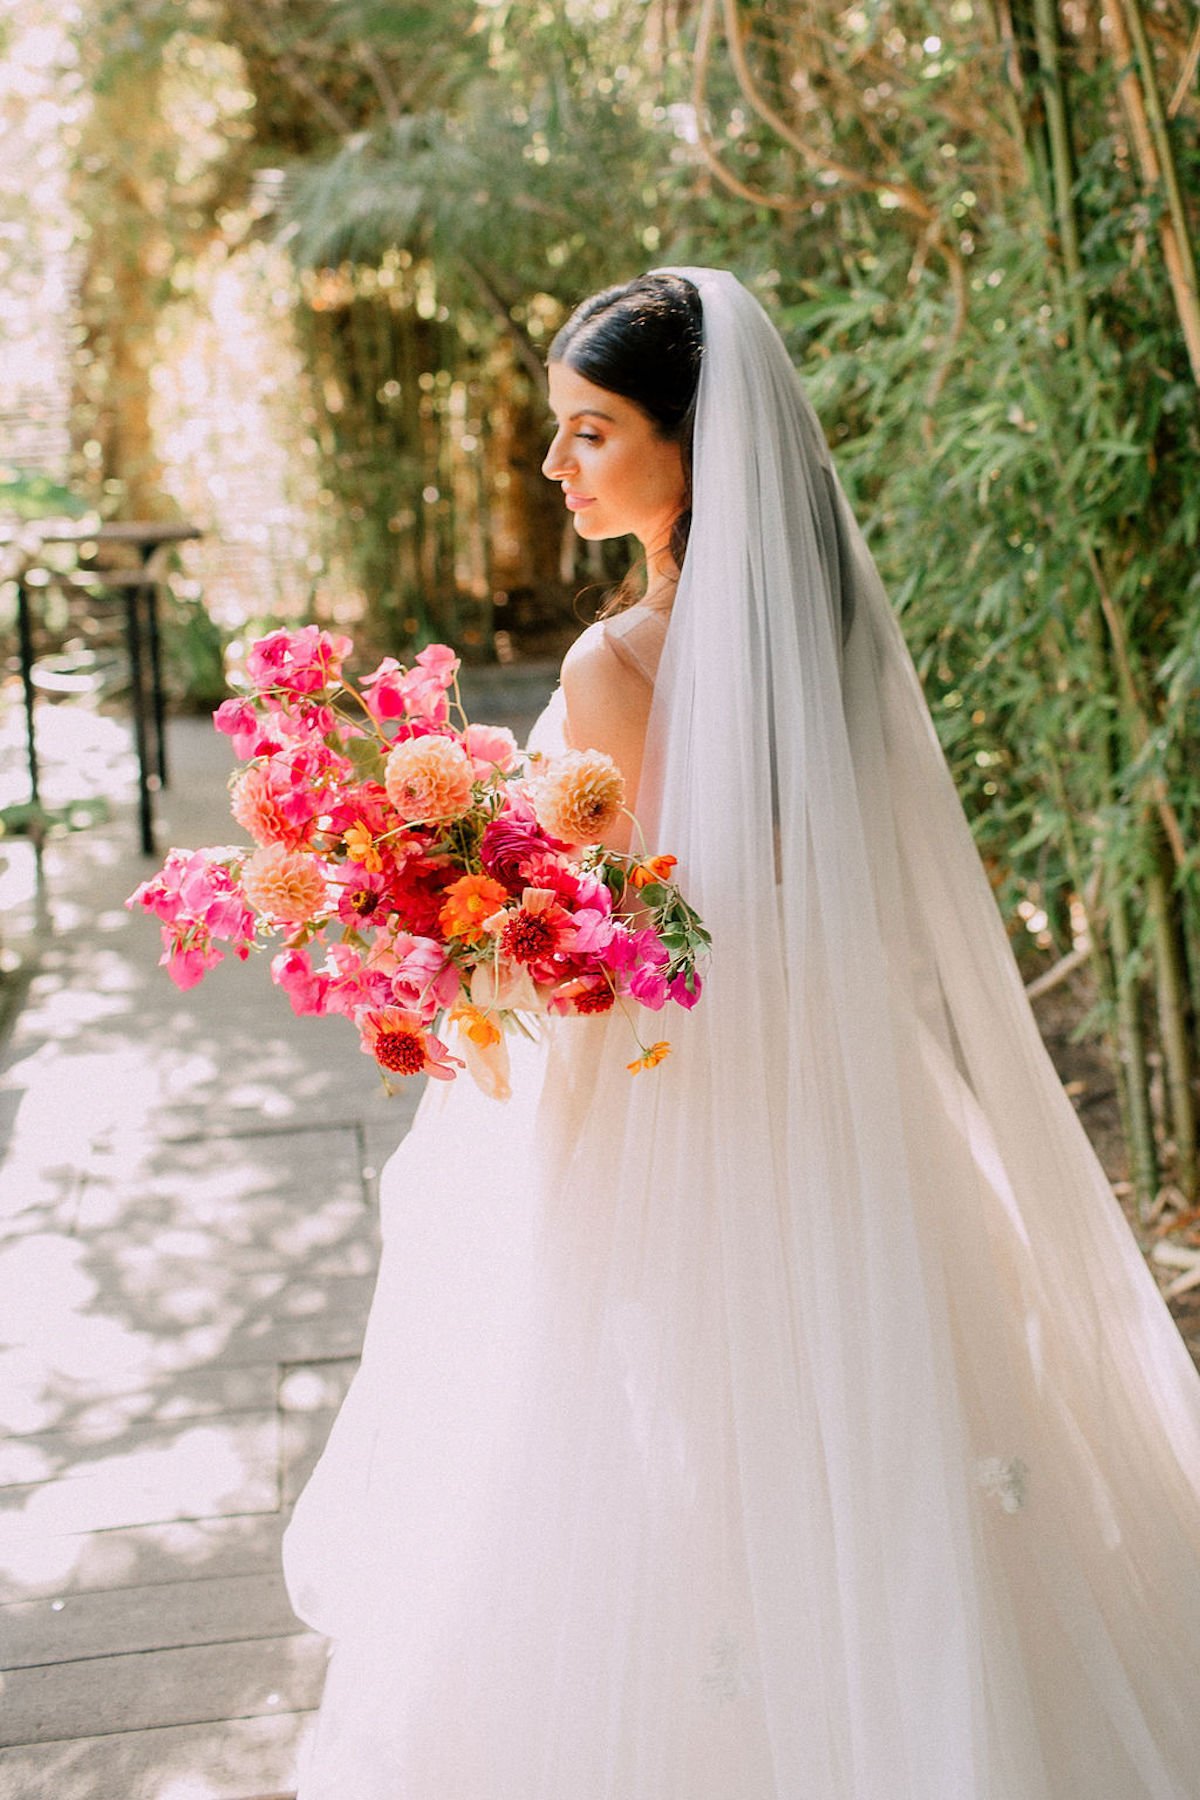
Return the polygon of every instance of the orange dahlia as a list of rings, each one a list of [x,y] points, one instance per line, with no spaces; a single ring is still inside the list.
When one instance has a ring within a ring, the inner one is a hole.
[[[508,891],[501,883],[484,874],[467,874],[447,886],[439,917],[440,928],[446,937],[459,937],[467,943],[479,943],[485,938],[484,922],[508,902]]]
[[[275,842],[254,851],[243,866],[241,884],[247,903],[258,912],[280,923],[295,925],[308,923],[325,909],[327,901],[326,882],[319,860],[308,854]]]
[[[578,845],[600,842],[616,823],[624,802],[624,780],[613,759],[601,751],[570,751],[555,759],[548,771],[536,783],[531,794],[536,818],[544,831],[565,843]]]
[[[390,751],[385,766],[385,786],[391,803],[406,822],[443,825],[459,818],[470,809],[474,774],[471,760],[461,745],[452,739],[435,734],[403,740]]]
[[[313,814],[302,806],[297,808],[293,787],[286,771],[268,762],[250,766],[239,775],[231,791],[231,810],[235,819],[259,846],[280,843],[293,847],[307,843],[310,833]]]

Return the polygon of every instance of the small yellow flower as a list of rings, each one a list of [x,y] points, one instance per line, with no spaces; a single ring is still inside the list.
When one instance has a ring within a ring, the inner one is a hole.
[[[645,1050],[642,1055],[627,1065],[627,1069],[633,1074],[656,1067],[670,1052],[671,1047],[668,1041],[658,1041]]]
[[[362,821],[356,821],[345,831],[343,839],[349,859],[363,865],[368,872],[377,873],[381,871],[383,866],[382,858],[369,829]]]

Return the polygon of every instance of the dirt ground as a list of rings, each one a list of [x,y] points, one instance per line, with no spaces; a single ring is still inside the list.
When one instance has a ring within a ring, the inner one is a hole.
[[[1044,1040],[1140,1245],[1148,1254],[1164,1240],[1183,1249],[1200,1249],[1200,1217],[1173,1203],[1170,1189],[1161,1194],[1150,1222],[1139,1219],[1130,1186],[1128,1156],[1121,1123],[1114,1068],[1103,1044],[1094,1038],[1072,1041],[1094,998],[1085,974],[1052,990],[1035,1002],[1034,1008]],[[1194,1358],[1200,1365],[1200,1285],[1167,1301]],[[1160,1264],[1150,1257],[1149,1265],[1162,1291],[1181,1275],[1180,1268]]]

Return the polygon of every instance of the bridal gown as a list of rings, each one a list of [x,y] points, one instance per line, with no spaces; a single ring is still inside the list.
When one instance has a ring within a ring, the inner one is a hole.
[[[361,1365],[284,1539],[285,1570],[296,1610],[334,1644],[298,1800],[1199,1800],[1200,1783],[1200,1404],[1195,1373],[1042,1050],[1015,979],[1005,991],[1022,1054],[989,1066],[997,1020],[940,1039],[919,1016],[893,1021],[915,1221],[860,1219],[839,1195],[836,1140],[806,1135],[805,1106],[757,1056],[752,997],[743,1041],[711,1044],[704,1011],[641,1016],[644,1029],[674,1046],[659,1069],[630,1077],[633,1040],[622,1016],[544,1021],[537,1042],[513,1039],[512,1101],[490,1101],[466,1079],[431,1084],[381,1183],[382,1258]],[[653,680],[663,628],[637,608],[603,626],[624,658]],[[930,924],[930,968],[981,958],[950,906]],[[997,1085],[1027,1083],[1024,1130],[1001,1138],[989,1120]],[[747,1097],[717,1133],[696,1097],[716,1078]],[[889,794],[890,828],[920,837],[929,793]],[[1016,1196],[1040,1184],[1059,1223],[1041,1236]],[[557,693],[535,728],[535,747],[562,748],[563,704]]]

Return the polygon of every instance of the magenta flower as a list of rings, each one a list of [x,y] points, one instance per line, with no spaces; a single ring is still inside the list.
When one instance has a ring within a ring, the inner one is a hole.
[[[197,985],[208,971],[223,959],[222,953],[211,944],[193,943],[186,947],[169,943],[159,960],[160,966],[164,966],[171,979],[180,990],[185,991]]]
[[[457,970],[447,958],[443,946],[432,939],[400,932],[391,947],[397,959],[391,978],[392,993],[398,1006],[416,1012],[427,1021],[440,1009],[450,1006],[458,998],[460,982]]]
[[[295,1015],[319,1015],[327,1011],[331,983],[329,974],[313,970],[308,952],[295,949],[281,952],[274,957],[270,966],[273,981],[285,991]]]
[[[530,808],[520,801],[512,801],[487,826],[482,834],[479,853],[483,869],[514,893],[525,885],[524,870],[530,858],[545,848],[546,840]]]
[[[239,760],[246,760],[264,753],[264,745],[269,742],[262,722],[252,702],[247,699],[228,699],[219,706],[213,716],[215,728],[220,732],[231,737],[234,753]],[[279,746],[271,744],[272,749]]]
[[[572,946],[572,955],[599,955],[607,949],[613,936],[614,924],[609,913],[591,907],[575,908],[571,915],[575,930],[575,936]]]
[[[683,974],[676,975],[667,986],[670,999],[690,1011],[701,997],[703,982],[698,972],[693,971],[691,977],[691,986],[688,985],[688,977]]]
[[[247,673],[256,690],[281,689],[293,695],[305,695],[321,692],[340,678],[342,660],[352,649],[351,639],[310,625],[295,631],[277,630],[256,641],[251,647],[246,664]]]
[[[669,985],[660,970],[652,965],[643,962],[628,975],[628,992],[643,1005],[652,1010],[659,1010],[665,1005]]]

